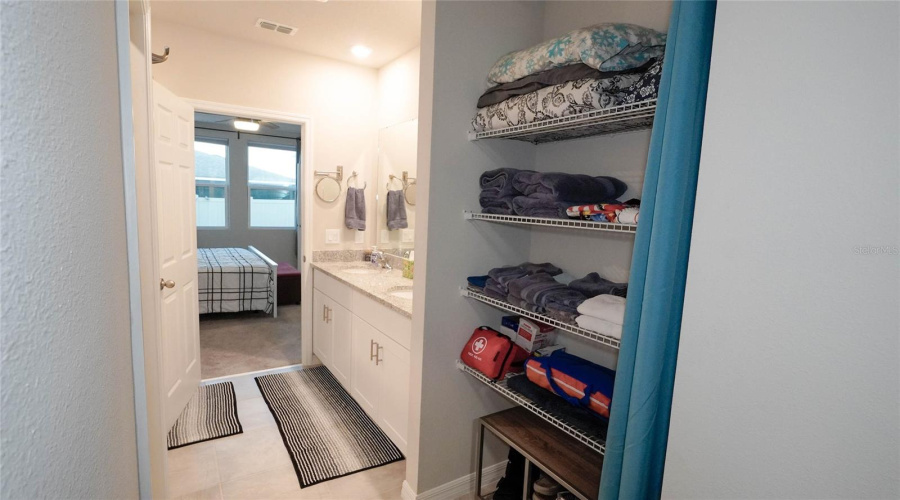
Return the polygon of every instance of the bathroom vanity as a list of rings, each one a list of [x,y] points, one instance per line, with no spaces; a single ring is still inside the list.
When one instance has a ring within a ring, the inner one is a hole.
[[[313,352],[369,415],[393,441],[402,452],[406,452],[408,428],[409,375],[412,301],[412,280],[403,277],[399,269],[388,270],[366,262],[313,262]]]

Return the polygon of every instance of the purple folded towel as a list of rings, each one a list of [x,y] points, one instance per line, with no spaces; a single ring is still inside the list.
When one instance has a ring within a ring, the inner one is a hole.
[[[522,171],[515,174],[512,183],[514,188],[527,196],[534,194],[545,194],[553,196],[556,200],[570,202],[574,204],[589,203],[601,203],[615,200],[627,191],[627,185],[618,179],[606,176],[592,176],[580,174],[548,173]]]

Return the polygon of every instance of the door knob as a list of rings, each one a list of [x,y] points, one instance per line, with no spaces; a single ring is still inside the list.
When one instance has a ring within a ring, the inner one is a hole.
[[[176,283],[172,280],[165,280],[161,278],[160,281],[160,291],[164,288],[174,288]]]

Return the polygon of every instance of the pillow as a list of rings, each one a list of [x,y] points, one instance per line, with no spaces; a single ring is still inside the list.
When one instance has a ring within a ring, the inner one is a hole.
[[[509,83],[529,75],[535,74],[546,70],[582,62],[593,68],[605,71],[623,71],[640,66],[663,53],[666,35],[651,29],[625,23],[605,23],[590,27],[575,30],[563,36],[542,43],[531,48],[506,54],[497,61],[488,75],[488,79],[491,84]]]
[[[657,98],[662,71],[663,59],[656,59],[638,81],[634,82],[625,93],[623,104],[634,103]]]

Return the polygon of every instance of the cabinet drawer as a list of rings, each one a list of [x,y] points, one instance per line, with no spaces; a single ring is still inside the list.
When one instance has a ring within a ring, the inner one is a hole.
[[[315,270],[314,275],[314,288],[319,290],[324,294],[333,299],[339,304],[352,311],[352,299],[353,293],[351,288],[347,285],[324,273],[319,270]]]
[[[391,309],[387,306],[362,293],[354,291],[352,312],[406,349],[410,350],[411,328],[411,319]]]

